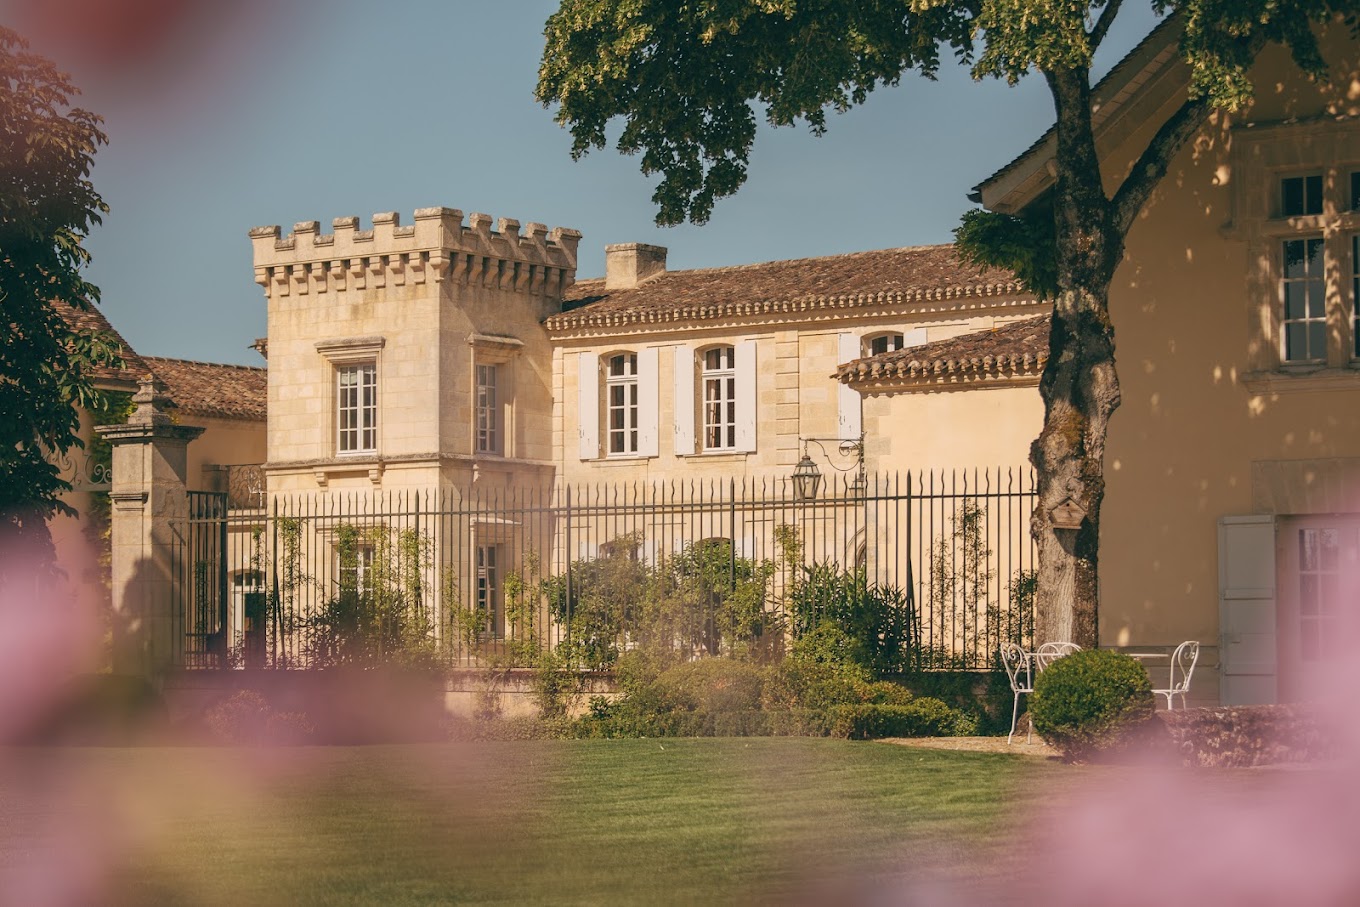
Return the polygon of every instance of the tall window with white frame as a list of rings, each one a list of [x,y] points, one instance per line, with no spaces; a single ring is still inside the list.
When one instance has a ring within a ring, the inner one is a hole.
[[[1350,302],[1352,314],[1352,358],[1360,359],[1360,234],[1351,236],[1351,287]],[[1353,184],[1360,182],[1355,178],[1360,178],[1360,173],[1353,175]],[[1354,190],[1360,196],[1360,183]]]
[[[500,607],[500,587],[498,567],[498,545],[477,545],[476,550],[476,604],[482,628],[487,635],[494,637],[500,635],[501,620]]]
[[[608,453],[612,456],[635,455],[639,449],[639,415],[638,356],[633,353],[619,353],[608,358],[606,373],[606,396],[608,435]]]
[[[703,418],[703,447],[705,451],[732,450],[736,449],[736,385],[735,350],[730,345],[707,350],[704,354],[702,373],[704,399]]]
[[[1321,236],[1284,240],[1282,252],[1283,262],[1282,279],[1284,345],[1283,358],[1284,363],[1302,363],[1323,362],[1326,358],[1326,284],[1324,264],[1324,241]]]
[[[337,451],[342,454],[370,453],[377,450],[377,385],[376,364],[372,362],[341,365],[337,369]]]
[[[365,595],[370,591],[374,561],[374,549],[372,545],[357,543],[351,540],[342,542],[336,549],[336,584],[341,595],[350,594],[361,596]]]
[[[476,449],[478,453],[502,454],[502,435],[498,402],[497,386],[498,368],[495,364],[478,364],[476,368]]]
[[[1283,305],[1283,340],[1282,361],[1287,364],[1320,362],[1326,359],[1326,296],[1323,236],[1288,238],[1282,244],[1281,292]],[[1320,215],[1323,210],[1323,181],[1321,173],[1282,176],[1279,181],[1279,212],[1282,217],[1309,217]]]

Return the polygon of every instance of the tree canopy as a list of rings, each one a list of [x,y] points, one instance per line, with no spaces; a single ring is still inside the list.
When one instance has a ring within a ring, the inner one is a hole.
[[[641,156],[641,171],[661,178],[653,197],[659,225],[707,221],[717,199],[734,194],[745,181],[759,112],[775,127],[804,122],[818,135],[827,129],[827,113],[849,110],[879,87],[897,85],[911,71],[932,78],[949,56],[970,67],[975,78],[998,77],[1013,83],[1029,72],[1087,72],[1123,1],[1089,3],[1058,0],[705,0],[688,4],[660,0],[565,0],[548,21],[536,97],[544,104],[557,104],[556,120],[572,132],[574,157],[607,145],[606,126],[617,116],[625,119],[616,150]],[[1194,62],[1191,94],[1205,105],[1235,109],[1252,96],[1246,71],[1267,40],[1288,43],[1303,71],[1320,75],[1324,68],[1310,24],[1338,12],[1355,12],[1355,0],[1158,0],[1158,12],[1178,12],[1184,19],[1183,53]]]
[[[99,301],[99,290],[81,275],[89,256],[81,241],[108,209],[89,180],[94,152],[106,139],[97,116],[70,103],[78,91],[53,63],[29,51],[27,42],[11,30],[0,28],[0,306],[4,306],[0,323],[0,537],[17,530],[38,530],[54,512],[71,510],[58,499],[68,488],[52,458],[80,444],[78,407],[96,411],[102,403],[91,378],[96,365],[118,365],[119,349],[108,337],[75,329],[52,305],[60,300],[80,311]]]
[[[1029,452],[1038,476],[1038,502],[1030,522],[1038,551],[1037,632],[1041,639],[1097,644],[1099,519],[1104,493],[1103,459],[1109,420],[1120,401],[1108,300],[1110,283],[1123,255],[1125,236],[1178,152],[1200,130],[1213,110],[1238,110],[1252,98],[1250,67],[1268,42],[1284,44],[1306,76],[1321,80],[1327,74],[1314,27],[1342,15],[1354,32],[1360,0],[1151,0],[1156,13],[1175,16],[1180,50],[1190,70],[1187,98],[1159,127],[1112,193],[1104,186],[1092,118],[1091,63],[1120,12],[1125,0],[628,0],[564,0],[547,22],[536,96],[572,134],[575,157],[606,145],[610,121],[624,120],[615,146],[624,154],[640,153],[643,173],[661,176],[653,197],[659,225],[707,221],[717,200],[736,192],[745,180],[759,114],[776,127],[803,121],[818,135],[827,128],[827,114],[860,104],[878,87],[897,85],[910,72],[933,78],[947,55],[970,67],[973,77],[1017,81],[1033,71],[1044,78],[1055,106],[1055,182],[1042,200],[1016,216],[970,211],[956,234],[961,256],[971,262],[1008,267],[1053,304],[1049,357],[1039,386],[1045,409],[1043,430]],[[1083,515],[1075,531],[1052,516],[1074,510]]]

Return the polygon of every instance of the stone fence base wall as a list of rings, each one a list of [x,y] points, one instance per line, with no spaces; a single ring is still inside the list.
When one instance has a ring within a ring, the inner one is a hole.
[[[1157,712],[1156,718],[1167,732],[1167,745],[1184,765],[1192,767],[1237,767],[1325,761],[1339,757],[1341,745],[1337,716],[1328,715],[1318,708],[1304,705],[1260,705],[1250,706],[1202,708]]]

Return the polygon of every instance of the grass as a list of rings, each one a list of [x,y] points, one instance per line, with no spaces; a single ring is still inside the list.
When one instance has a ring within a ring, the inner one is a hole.
[[[19,873],[66,848],[84,854],[90,890],[103,902],[172,904],[743,903],[813,897],[814,902],[834,902],[868,878],[985,887],[1004,882],[1013,852],[1014,818],[1043,800],[1053,781],[1074,770],[1006,755],[941,752],[834,739],[747,739],[572,741],[259,750],[210,748],[13,750],[0,784],[0,872]],[[80,868],[64,864],[62,882],[81,883]]]

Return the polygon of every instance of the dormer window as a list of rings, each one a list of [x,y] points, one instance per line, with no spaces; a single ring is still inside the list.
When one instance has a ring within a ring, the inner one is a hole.
[[[902,349],[904,345],[904,335],[899,332],[889,332],[876,335],[871,335],[865,338],[864,356],[872,356]]]

